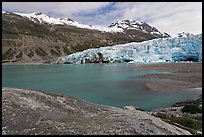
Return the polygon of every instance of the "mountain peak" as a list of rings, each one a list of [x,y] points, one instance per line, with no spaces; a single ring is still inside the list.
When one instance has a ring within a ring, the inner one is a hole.
[[[40,11],[33,13],[36,15],[42,15],[42,12],[38,12]]]
[[[191,35],[194,35],[188,32],[179,32],[181,33],[177,33],[177,37],[187,37]]]
[[[142,22],[136,21],[132,19],[123,19],[125,20],[117,21],[115,22],[110,25],[109,27],[117,26],[117,27],[125,29],[129,27],[129,26],[134,27],[138,27],[136,26],[141,25],[144,23]]]
[[[167,33],[163,33],[159,31],[159,30],[154,27],[151,26],[145,22],[136,21],[132,19],[124,19],[126,20],[117,21],[113,23],[109,26],[110,28],[113,27],[121,28],[125,30],[131,30],[129,29],[137,30],[141,31],[145,33],[149,33],[157,35],[161,35],[166,37],[170,37],[169,36]]]

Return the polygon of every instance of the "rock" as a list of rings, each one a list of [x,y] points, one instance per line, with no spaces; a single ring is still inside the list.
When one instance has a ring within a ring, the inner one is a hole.
[[[130,110],[135,110],[146,111],[138,107],[134,106],[125,106],[122,108]]]
[[[160,119],[153,116],[144,111],[140,111],[137,107],[133,106],[128,106],[124,107],[125,109],[114,107],[96,104],[79,99],[68,96],[65,96],[52,93],[42,92],[31,90],[20,89],[6,88],[2,88],[2,109],[8,109],[2,112],[2,127],[7,127],[2,130],[2,134],[6,134],[13,135],[20,134],[22,135],[27,134],[32,135],[37,133],[39,135],[43,135],[47,134],[56,135],[66,134],[67,135],[71,134],[78,135],[76,134],[85,135],[87,134],[92,135],[96,134],[103,135],[190,135],[191,133],[185,130],[178,127],[165,122]],[[12,117],[12,113],[16,111],[18,108],[18,117]]]

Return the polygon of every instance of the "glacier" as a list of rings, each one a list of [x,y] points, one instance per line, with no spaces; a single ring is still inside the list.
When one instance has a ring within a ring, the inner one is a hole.
[[[96,48],[88,49],[81,52],[74,53],[67,56],[62,57],[58,58],[57,62],[55,63],[73,64],[94,63],[148,63],[165,62],[169,62],[190,61],[201,62],[202,60],[202,34],[198,34],[200,35],[190,35],[183,37],[174,37],[160,38],[147,41],[139,42],[134,42],[123,44],[122,44],[111,46]]]

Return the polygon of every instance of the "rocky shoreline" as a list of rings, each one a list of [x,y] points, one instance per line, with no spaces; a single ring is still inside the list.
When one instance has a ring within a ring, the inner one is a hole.
[[[52,93],[48,93],[30,90],[22,89],[6,88],[2,88],[2,134],[13,135],[21,134],[28,135],[45,135],[49,134],[54,135],[64,135],[62,134],[71,135],[76,135],[80,134],[85,135],[87,134],[92,135],[96,134],[103,135],[188,135],[192,134],[188,131],[166,122],[146,112],[135,109],[124,108],[119,108],[108,106],[96,104],[68,96],[65,96]]]
[[[192,134],[197,135],[201,135],[202,133],[202,95],[200,95],[197,99],[189,100],[178,102],[172,105],[172,107],[167,108],[163,108],[152,110],[151,112],[147,112],[150,114],[160,118],[167,122],[178,126],[191,132]]]

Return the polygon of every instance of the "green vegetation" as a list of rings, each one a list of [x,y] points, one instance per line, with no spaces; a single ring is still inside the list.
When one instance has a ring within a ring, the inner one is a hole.
[[[202,116],[196,116],[184,115],[181,117],[173,117],[169,119],[174,122],[184,126],[189,127],[196,130],[201,129],[202,129]]]
[[[47,56],[49,54],[47,53],[43,50],[43,49],[39,47],[39,48],[35,50],[37,54],[38,55],[42,57]]]
[[[59,56],[60,56],[60,53],[55,51],[56,50],[51,49],[51,51],[50,51],[52,55]]]
[[[23,55],[21,51],[17,56],[16,54],[16,58],[22,58]]]
[[[13,35],[17,35],[19,34],[15,31],[11,29],[13,23],[10,22],[6,20],[2,20],[2,33],[4,33]]]
[[[202,113],[202,108],[198,107],[198,105],[196,104],[193,104],[189,105],[185,105],[182,109],[183,114],[184,112],[189,113],[191,114]]]
[[[34,55],[33,51],[29,51],[31,52],[27,54],[31,59]]]
[[[67,47],[63,47],[64,54],[67,55],[71,54],[71,53],[68,49]]]
[[[68,34],[72,33],[70,34],[80,35],[78,34],[83,35],[87,35],[87,34],[90,30],[78,28],[76,27],[70,27],[66,29],[61,29],[61,31],[63,31],[65,33],[70,33]]]
[[[92,44],[87,42],[86,43],[78,44],[72,47],[75,51],[81,51],[85,50],[89,48],[93,48]]]
[[[154,116],[164,119],[168,118],[167,117],[166,114],[159,112]]]
[[[202,116],[192,116],[192,118],[198,120],[202,121]]]
[[[53,33],[51,32],[50,32],[48,28],[47,29],[45,25],[42,25],[35,23],[34,22],[21,19],[17,20],[13,18],[11,18],[15,21],[11,21],[13,22],[4,19],[3,21],[2,19],[2,33],[16,35],[21,34],[32,35],[40,37],[44,37],[48,35],[50,35]]]
[[[132,39],[124,35],[119,34],[121,35],[112,35],[111,37],[112,41],[116,42],[121,41],[119,42],[126,43],[130,41]]]
[[[55,46],[55,48],[59,53],[60,51],[60,47],[59,46]]]
[[[163,113],[164,112],[159,112],[155,114],[156,117],[160,117],[161,118],[165,121],[170,122],[168,123],[175,124],[175,123],[180,124],[176,126],[186,129],[194,135],[196,135],[198,134],[197,131],[202,131],[202,108],[198,105],[202,103],[202,98],[200,98],[197,100],[190,103],[192,104],[185,104],[183,108],[181,110],[182,113],[179,116],[175,115],[174,116]]]
[[[11,59],[13,57],[13,53],[11,48],[10,47],[7,51],[2,54],[2,60]]]
[[[9,39],[5,40],[6,39],[2,39],[2,45],[4,45],[6,47],[17,46],[17,44],[13,41]]]

